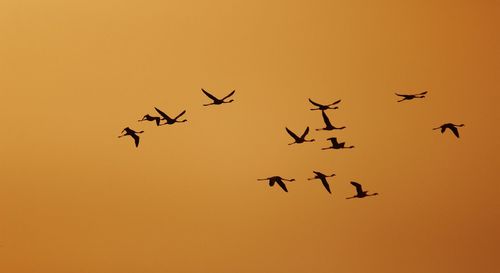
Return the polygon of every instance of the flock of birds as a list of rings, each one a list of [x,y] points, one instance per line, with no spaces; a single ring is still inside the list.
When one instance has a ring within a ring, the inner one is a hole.
[[[347,127],[337,127],[332,124],[326,112],[328,110],[334,110],[340,108],[337,106],[342,100],[338,100],[330,104],[321,104],[309,99],[309,102],[318,108],[309,109],[312,111],[321,111],[323,120],[325,124],[324,128],[315,129],[317,131],[326,130],[324,131],[341,130]],[[177,123],[182,123],[188,121],[185,119],[179,120],[186,112],[186,110],[183,111],[174,118],[169,116],[158,108],[154,107],[159,116],[153,116],[149,114],[144,115],[142,119],[138,120],[139,122],[146,121],[154,121],[157,126],[170,125]],[[233,99],[227,100],[236,93],[234,90],[224,97],[220,99],[203,89],[201,89],[204,94],[213,101],[207,104],[203,104],[203,106],[220,105],[233,102]],[[285,192],[288,192],[285,182],[292,182],[296,179],[287,179],[280,176],[274,176],[270,177],[257,179],[257,181],[268,181],[271,188],[276,184],[280,186]],[[285,127],[287,133],[295,140],[287,145],[289,145],[315,141],[315,139],[306,139],[310,129],[307,127],[300,137],[289,129]],[[378,195],[378,193],[368,193],[368,191],[363,190],[362,185],[354,181],[349,182],[355,187],[356,194],[345,199],[361,198]],[[327,192],[331,194],[331,190],[327,178],[335,176],[335,174],[327,175],[317,171],[313,171],[315,176],[307,180],[312,180],[319,179]],[[127,126],[118,137],[131,136],[134,140],[135,146],[138,147],[140,139],[138,135],[144,133],[144,131],[136,131]],[[463,127],[463,124],[446,123],[432,130],[436,130],[440,129],[442,134],[448,129],[459,139],[458,127]],[[331,146],[323,148],[321,150],[336,149],[351,149],[355,146],[346,146],[346,142],[338,142],[337,137],[331,137],[327,139],[331,142]],[[401,102],[415,99],[424,98],[428,91],[415,94],[395,94],[402,98],[396,102]]]

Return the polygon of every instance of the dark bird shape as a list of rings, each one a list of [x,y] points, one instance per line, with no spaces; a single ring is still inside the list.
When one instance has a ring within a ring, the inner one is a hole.
[[[331,138],[326,139],[331,141],[332,145],[331,147],[322,148],[322,150],[333,149],[350,149],[355,147],[353,146],[345,146],[345,142],[338,143],[337,138],[335,137],[331,137]]]
[[[152,116],[148,114],[146,114],[141,120],[137,120],[140,122],[145,121],[155,121],[157,126],[160,126],[160,119],[161,121],[160,117]]]
[[[118,136],[118,138],[120,138],[129,135],[127,136],[131,136],[134,140],[136,148],[139,144],[139,136],[136,134],[140,134],[144,132],[145,131],[141,131],[137,132],[132,129],[128,127],[126,127],[126,128],[122,130],[122,135]]]
[[[322,111],[330,109],[338,109],[338,107],[337,106],[333,107],[330,107],[337,104],[341,102],[341,100],[339,100],[330,104],[324,105],[318,103],[313,101],[309,98],[310,103],[311,103],[319,108],[314,108],[309,110],[322,110]]]
[[[184,122],[188,121],[186,119],[182,120],[178,120],[180,117],[186,113],[186,110],[182,111],[179,115],[174,118],[172,118],[167,115],[162,111],[159,109],[155,107],[155,110],[162,116],[162,120],[165,120],[165,123],[159,125],[170,125],[176,123]]]
[[[352,181],[350,182],[356,189],[356,195],[355,195],[351,197],[345,198],[347,199],[358,198],[363,198],[365,197],[378,195],[378,193],[376,193],[368,194],[368,191],[363,191],[362,186],[362,185],[356,182]]]
[[[441,133],[443,133],[448,129],[453,132],[454,135],[458,138],[460,137],[459,134],[458,128],[456,127],[462,127],[466,125],[462,124],[456,125],[452,123],[447,123],[435,128],[432,129],[434,130],[441,129]]]
[[[341,127],[336,127],[332,125],[325,111],[323,109],[322,111],[322,115],[325,125],[325,127],[324,128],[316,129],[316,131],[325,130],[329,131],[332,130],[338,129],[339,130],[346,128],[345,126]]]
[[[288,192],[286,185],[283,181],[286,181],[291,182],[296,180],[294,179],[286,179],[279,176],[274,176],[270,177],[261,179],[257,179],[257,181],[264,181],[268,180],[269,182],[269,186],[272,187],[273,187],[276,182],[285,192]]]
[[[213,100],[213,102],[208,104],[204,104],[204,106],[215,105],[219,105],[225,103],[230,103],[234,101],[233,99],[226,101],[225,100],[230,97],[235,93],[235,90],[234,90],[226,96],[224,98],[220,99],[211,94],[202,88],[203,93],[211,99]]]
[[[319,179],[322,183],[326,190],[331,194],[331,192],[329,184],[326,178],[335,176],[335,174],[330,175],[326,175],[320,172],[314,171],[312,172],[316,175],[312,178],[308,178],[308,180],[310,180]]]
[[[402,94],[394,93],[398,96],[403,97],[402,99],[397,102],[401,102],[407,100],[411,100],[417,98],[425,98],[425,96],[428,92],[427,91],[416,94]]]
[[[294,142],[287,144],[290,145],[295,144],[299,144],[305,142],[311,142],[315,141],[314,139],[306,140],[305,138],[309,132],[309,127],[306,128],[303,134],[299,137],[294,133],[286,127],[285,128],[288,133],[294,140]]]

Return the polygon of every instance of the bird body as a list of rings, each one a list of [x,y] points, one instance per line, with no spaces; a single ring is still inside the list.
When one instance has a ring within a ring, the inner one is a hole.
[[[344,142],[339,143],[336,137],[332,137],[327,139],[328,140],[330,140],[332,144],[332,146],[324,148],[322,148],[322,150],[333,149],[351,149],[355,147],[353,146],[346,146],[346,143]]]
[[[456,125],[452,123],[446,123],[438,127],[432,129],[434,130],[441,129],[441,133],[444,133],[446,130],[447,129],[451,131],[458,139],[460,137],[459,134],[458,128],[456,127],[462,127],[466,125],[462,124]]]
[[[234,101],[233,99],[226,101],[225,100],[230,97],[235,93],[235,90],[234,90],[226,96],[224,98],[220,99],[211,94],[202,88],[202,92],[212,100],[213,100],[213,102],[208,104],[204,104],[204,106],[215,105],[219,105],[225,103],[230,103]]]
[[[368,191],[364,191],[362,188],[362,185],[356,182],[352,181],[350,182],[356,189],[356,195],[355,195],[351,197],[345,198],[347,199],[358,198],[363,198],[365,197],[378,195],[378,193],[376,193],[368,194]]]
[[[120,138],[129,135],[127,136],[131,136],[134,140],[135,146],[138,147],[139,143],[139,136],[136,134],[140,134],[144,132],[145,131],[135,131],[132,129],[128,127],[127,127],[122,130],[122,135],[118,136],[118,138]]]
[[[316,175],[312,178],[308,178],[308,180],[310,180],[319,179],[322,183],[326,190],[331,194],[331,192],[329,184],[326,178],[335,176],[335,174],[330,175],[326,175],[320,172],[314,171],[312,172]]]
[[[186,113],[186,110],[182,111],[179,115],[174,118],[169,117],[169,116],[159,109],[155,107],[155,109],[162,117],[161,121],[162,120],[165,120],[165,123],[159,125],[171,125],[175,123],[176,123],[186,122],[187,120],[186,119],[182,120],[178,120],[180,117]]]
[[[394,93],[398,96],[403,98],[397,102],[401,102],[407,100],[411,100],[417,98],[425,98],[425,95],[429,92],[425,91],[417,94],[402,94]]]
[[[272,187],[276,183],[286,192],[288,192],[286,185],[284,182],[285,181],[291,182],[296,180],[294,179],[286,179],[279,176],[274,176],[270,177],[261,179],[256,179],[259,181],[269,181],[269,186]]]
[[[288,133],[294,140],[294,142],[288,144],[288,145],[304,143],[305,142],[311,142],[316,141],[313,139],[308,139],[310,140],[305,139],[305,138],[309,132],[309,127],[306,128],[303,134],[299,137],[294,133],[286,127],[285,128]]]
[[[309,102],[315,106],[319,107],[317,108],[309,109],[312,110],[320,110],[324,111],[330,109],[338,109],[338,106],[332,107],[331,106],[335,105],[341,102],[341,100],[338,100],[330,104],[324,105],[323,105],[319,103],[315,102],[309,98]]]
[[[146,114],[141,120],[137,120],[140,122],[145,121],[155,121],[157,126],[160,126],[160,119],[161,121],[160,117],[152,116],[148,114]]]

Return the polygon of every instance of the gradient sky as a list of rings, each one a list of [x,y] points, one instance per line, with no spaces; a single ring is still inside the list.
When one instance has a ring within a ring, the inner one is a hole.
[[[391,273],[492,272],[500,266],[500,189],[497,173],[499,162],[499,122],[500,6],[497,1],[283,1],[107,0],[5,0],[0,2],[0,163],[0,271],[12,273],[55,273],[216,272],[220,273],[369,272]],[[290,146],[284,126],[298,132],[323,126],[320,113],[309,111],[308,97],[324,103],[342,99],[340,109],[328,112],[335,125],[348,127],[339,132],[310,132],[317,142]],[[154,114],[154,105],[173,115],[187,109],[187,123],[157,128],[152,124],[135,122],[147,113]],[[200,92],[201,87],[221,96],[236,88],[235,102],[218,107],[203,107],[209,100]],[[294,178],[288,194],[255,179],[274,175]],[[327,194],[318,181],[311,182],[312,170],[338,174],[331,181],[332,195]],[[459,139],[430,129],[446,122],[465,123]],[[325,139],[334,135],[357,147],[351,150],[321,151],[328,144]],[[344,200],[354,194],[352,179],[381,195],[364,199]],[[125,126],[144,131],[139,149],[127,138],[116,138]],[[394,92],[411,93],[429,90],[427,99],[398,103]]]

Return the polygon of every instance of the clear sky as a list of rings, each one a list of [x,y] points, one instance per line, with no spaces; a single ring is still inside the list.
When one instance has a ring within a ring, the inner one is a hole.
[[[190,272],[247,273],[255,272],[292,273],[368,272],[393,273],[492,272],[499,267],[500,235],[499,136],[500,46],[498,30],[500,11],[498,1],[290,1],[100,0],[3,0],[0,6],[0,271],[11,273],[83,273]],[[328,111],[334,125],[348,127],[340,132],[316,132],[323,124],[319,111],[310,111],[309,98],[325,103],[341,99],[340,109]],[[174,116],[185,109],[188,122],[159,128],[150,123],[136,122],[146,113],[154,114],[155,106]],[[285,126],[299,133],[309,125],[316,142],[290,146]],[[234,103],[211,107],[201,106],[209,101],[201,87],[221,97],[235,88]],[[297,179],[288,184],[289,194],[255,179],[275,175]],[[331,180],[332,196],[326,192],[319,181],[307,181],[313,170],[338,174]],[[446,122],[464,123],[460,139],[431,129]],[[345,200],[353,194],[352,180],[381,195],[362,199]],[[357,147],[351,150],[322,151],[331,135]],[[137,149],[130,138],[116,138],[126,126],[145,132]],[[426,99],[397,103],[395,92],[412,93],[430,91]]]

